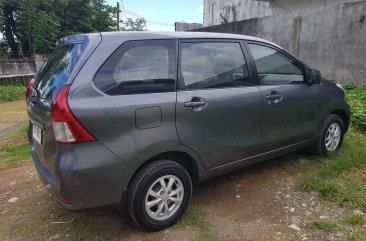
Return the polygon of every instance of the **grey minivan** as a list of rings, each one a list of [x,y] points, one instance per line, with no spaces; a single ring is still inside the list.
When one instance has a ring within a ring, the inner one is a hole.
[[[192,183],[197,183],[227,172],[300,149],[307,148],[318,154],[326,154],[336,151],[341,145],[350,121],[349,110],[342,87],[320,77],[320,72],[311,68],[276,44],[258,38],[232,34],[181,32],[177,33],[151,32],[110,32],[74,35],[59,39],[56,48],[45,64],[28,85],[26,96],[30,126],[28,135],[34,162],[41,178],[51,189],[60,205],[71,210],[86,209],[116,204],[127,211],[135,222],[146,230],[160,230],[175,224],[185,211],[192,193]]]

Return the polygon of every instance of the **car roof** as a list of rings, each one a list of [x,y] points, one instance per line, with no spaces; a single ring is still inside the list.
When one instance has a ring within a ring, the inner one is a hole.
[[[261,42],[266,43],[282,48],[276,44],[270,41],[252,36],[235,34],[220,33],[206,32],[166,32],[162,31],[158,32],[150,31],[123,31],[125,32],[117,31],[112,32],[101,32],[102,38],[105,39],[119,39],[122,37],[135,37],[141,39],[167,39],[171,38],[178,39],[211,39],[209,38],[216,39],[232,39],[249,40]]]

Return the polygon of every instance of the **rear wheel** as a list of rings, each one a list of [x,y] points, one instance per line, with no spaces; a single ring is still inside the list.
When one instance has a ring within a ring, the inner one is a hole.
[[[337,151],[341,146],[343,141],[344,133],[344,124],[342,120],[338,115],[332,114],[327,119],[324,123],[322,128],[321,133],[316,142],[313,148],[313,152],[320,155],[326,155],[333,152]]]
[[[174,162],[166,160],[161,160],[150,164],[141,169],[133,180],[130,186],[130,190],[128,200],[128,211],[133,220],[143,228],[152,231],[164,229],[174,225],[183,214],[186,209],[190,199],[192,191],[192,185],[190,177],[186,170],[180,165]]]

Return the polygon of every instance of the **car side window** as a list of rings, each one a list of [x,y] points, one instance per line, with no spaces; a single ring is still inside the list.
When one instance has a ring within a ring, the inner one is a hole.
[[[175,91],[175,71],[176,67],[175,52],[175,40],[149,40],[147,41],[133,41],[127,42],[118,48],[105,63],[96,75],[94,82],[97,88],[109,95],[124,95],[129,94],[152,93]]]
[[[233,87],[248,86],[251,84],[248,70],[240,44],[236,42],[183,42],[180,44],[181,58],[181,77],[184,83],[184,87],[181,89],[189,90]]]
[[[249,47],[252,54],[259,77],[260,83],[262,85],[272,85],[295,84],[300,84],[304,83],[304,70],[302,66],[292,59],[288,57],[284,54],[272,48],[261,45],[253,44],[249,44]]]

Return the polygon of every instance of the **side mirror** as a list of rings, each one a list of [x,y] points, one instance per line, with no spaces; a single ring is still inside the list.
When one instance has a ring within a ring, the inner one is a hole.
[[[321,76],[321,74],[320,70],[315,69],[311,69],[313,70],[310,70],[310,73],[308,77],[307,82],[310,86],[311,85],[315,82],[319,80],[320,80]]]

